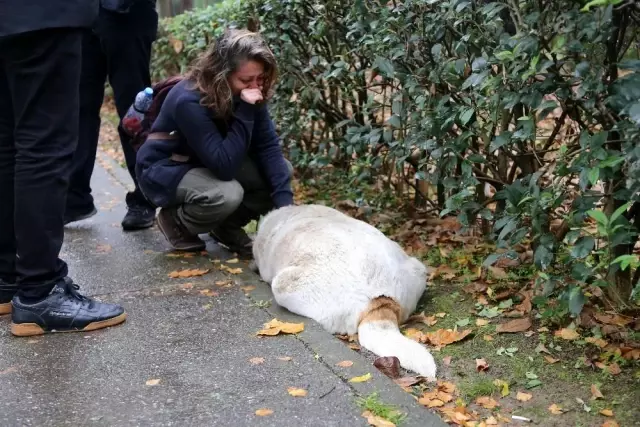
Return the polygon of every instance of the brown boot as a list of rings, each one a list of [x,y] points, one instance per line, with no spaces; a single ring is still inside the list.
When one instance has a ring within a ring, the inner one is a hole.
[[[160,230],[168,241],[176,250],[185,251],[200,251],[206,249],[206,244],[197,236],[190,233],[178,220],[175,209],[168,209],[164,208],[160,210],[157,218],[158,226]]]

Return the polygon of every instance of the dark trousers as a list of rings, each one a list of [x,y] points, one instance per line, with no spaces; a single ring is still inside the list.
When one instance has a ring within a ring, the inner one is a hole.
[[[101,122],[100,112],[104,97],[105,83],[107,78],[112,88],[118,117],[122,118],[134,100],[137,93],[151,84],[150,73],[150,65],[151,47],[156,35],[158,19],[154,6],[143,2],[128,14],[117,14],[102,10],[95,28],[85,32],[82,42],[82,69],[80,87],[80,121],[78,146],[73,162],[73,167],[69,189],[67,207],[68,213],[82,213],[93,208],[93,200],[90,183],[95,161]],[[129,172],[135,184],[135,191],[127,195],[127,205],[149,206],[138,187],[135,172],[135,153],[132,148],[127,135],[118,127],[122,147]]]
[[[21,295],[28,298],[36,298],[46,295],[59,280],[67,275],[67,264],[58,257],[64,238],[63,218],[71,165],[78,138],[78,114],[82,32],[77,29],[47,29],[0,39],[0,279],[10,283],[16,282]]]

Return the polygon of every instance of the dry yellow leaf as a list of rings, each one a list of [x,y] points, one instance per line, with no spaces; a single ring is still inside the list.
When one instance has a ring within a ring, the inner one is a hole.
[[[283,356],[285,357],[278,357],[279,360],[284,361],[290,361],[294,358],[287,356]]]
[[[264,409],[259,409],[255,411],[255,414],[258,416],[267,416],[273,414],[274,411],[270,409],[262,408]]]
[[[256,287],[251,285],[247,285],[249,286],[243,286],[239,288],[245,293],[247,293],[251,291],[256,289]]]
[[[495,338],[491,335],[484,335],[483,338],[485,341],[493,341],[494,339]]]
[[[612,410],[610,409],[602,409],[599,413],[604,416],[611,417],[615,416],[614,415]]]
[[[498,402],[494,399],[488,396],[481,396],[476,399],[475,403],[485,408],[486,409],[492,409],[498,406]]]
[[[590,389],[592,394],[591,400],[602,399],[604,398],[603,394],[601,392],[598,387],[594,384],[592,384]]]
[[[555,404],[553,404],[548,407],[549,412],[550,412],[555,415],[558,415],[563,413],[563,410],[559,405]]]
[[[211,297],[220,295],[218,293],[209,289],[202,289],[204,290],[200,290],[200,294],[202,295]]]
[[[274,319],[269,322],[264,324],[264,329],[257,332],[257,335],[275,336],[281,333],[284,334],[296,334],[302,332],[304,329],[304,323],[292,323],[282,322],[276,319]]]
[[[215,284],[216,286],[223,287],[230,287],[232,286],[232,282],[229,280],[223,280],[221,281],[216,281]]]
[[[350,379],[349,382],[356,383],[366,382],[370,380],[372,377],[373,376],[369,373],[368,373],[361,376],[358,376]]]
[[[550,356],[544,355],[546,356],[543,356],[548,363],[551,364],[557,363],[560,360],[555,358],[554,358]]]
[[[264,363],[265,359],[261,357],[254,357],[249,360],[251,363],[255,365]]]
[[[107,253],[111,251],[112,250],[112,246],[108,244],[100,244],[98,245],[97,246],[97,252],[102,253]]]
[[[362,412],[362,416],[366,419],[370,426],[377,427],[395,427],[396,425],[394,423],[374,414],[369,411]]]
[[[435,314],[436,317],[443,318],[448,314],[444,312],[440,312],[440,313]]]
[[[229,272],[228,273],[236,275],[241,273],[244,271],[240,268],[232,268],[223,264],[219,268],[223,271]]]
[[[606,420],[602,425],[602,427],[619,427],[619,424],[614,420]]]
[[[617,375],[621,373],[621,369],[618,364],[614,362],[610,366],[609,364],[608,371],[613,375]]]
[[[154,386],[159,384],[161,380],[159,379],[150,379],[146,381],[146,385],[149,386]]]
[[[188,282],[181,285],[180,288],[184,290],[189,290],[193,288],[194,286],[192,282]]]
[[[608,342],[601,338],[589,337],[588,337],[584,340],[587,342],[595,345],[599,347],[599,348],[603,348],[607,346],[608,344]]]
[[[456,385],[450,382],[442,381],[438,381],[437,383],[437,387],[439,391],[442,391],[448,393],[452,393],[456,390]]]
[[[288,390],[288,392],[291,396],[296,397],[303,397],[307,396],[307,390],[299,388],[293,387],[289,387]]]
[[[498,425],[498,421],[495,417],[491,416],[485,421],[485,424],[488,426]]]
[[[485,359],[475,359],[476,365],[476,369],[478,372],[487,371],[489,368],[489,366]]]
[[[524,402],[528,401],[533,398],[532,394],[522,392],[518,392],[516,396],[516,399],[519,401]]]
[[[477,318],[475,324],[480,327],[485,326],[490,323],[489,322],[489,321],[485,319]]]
[[[574,340],[580,337],[580,336],[576,330],[567,328],[563,328],[563,329],[556,331],[554,335],[558,337],[562,338],[566,340]]]
[[[240,261],[236,258],[231,259],[224,261],[228,264],[235,264],[239,262]]]
[[[168,277],[173,278],[187,278],[205,275],[206,274],[211,270],[208,269],[185,269],[187,270],[169,272]]]
[[[449,329],[440,329],[433,332],[429,332],[424,334],[424,338],[425,342],[429,343],[434,346],[438,349],[450,344],[461,340],[468,336],[472,331],[471,329],[461,331]]]
[[[353,364],[353,362],[349,360],[346,360],[336,363],[336,366],[345,367],[351,367]]]

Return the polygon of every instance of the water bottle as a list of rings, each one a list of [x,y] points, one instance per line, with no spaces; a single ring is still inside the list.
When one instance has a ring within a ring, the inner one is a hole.
[[[153,99],[153,90],[151,87],[147,87],[136,95],[134,102],[128,110],[122,121],[122,127],[128,134],[132,136],[142,131],[142,124],[145,114],[149,109]]]

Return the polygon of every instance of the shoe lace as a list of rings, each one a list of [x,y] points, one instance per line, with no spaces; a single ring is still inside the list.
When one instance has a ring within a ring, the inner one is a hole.
[[[90,307],[93,306],[93,301],[89,298],[79,293],[80,285],[73,283],[70,278],[66,278],[64,282],[64,287],[66,295],[69,300],[75,300],[83,302],[90,302]]]

